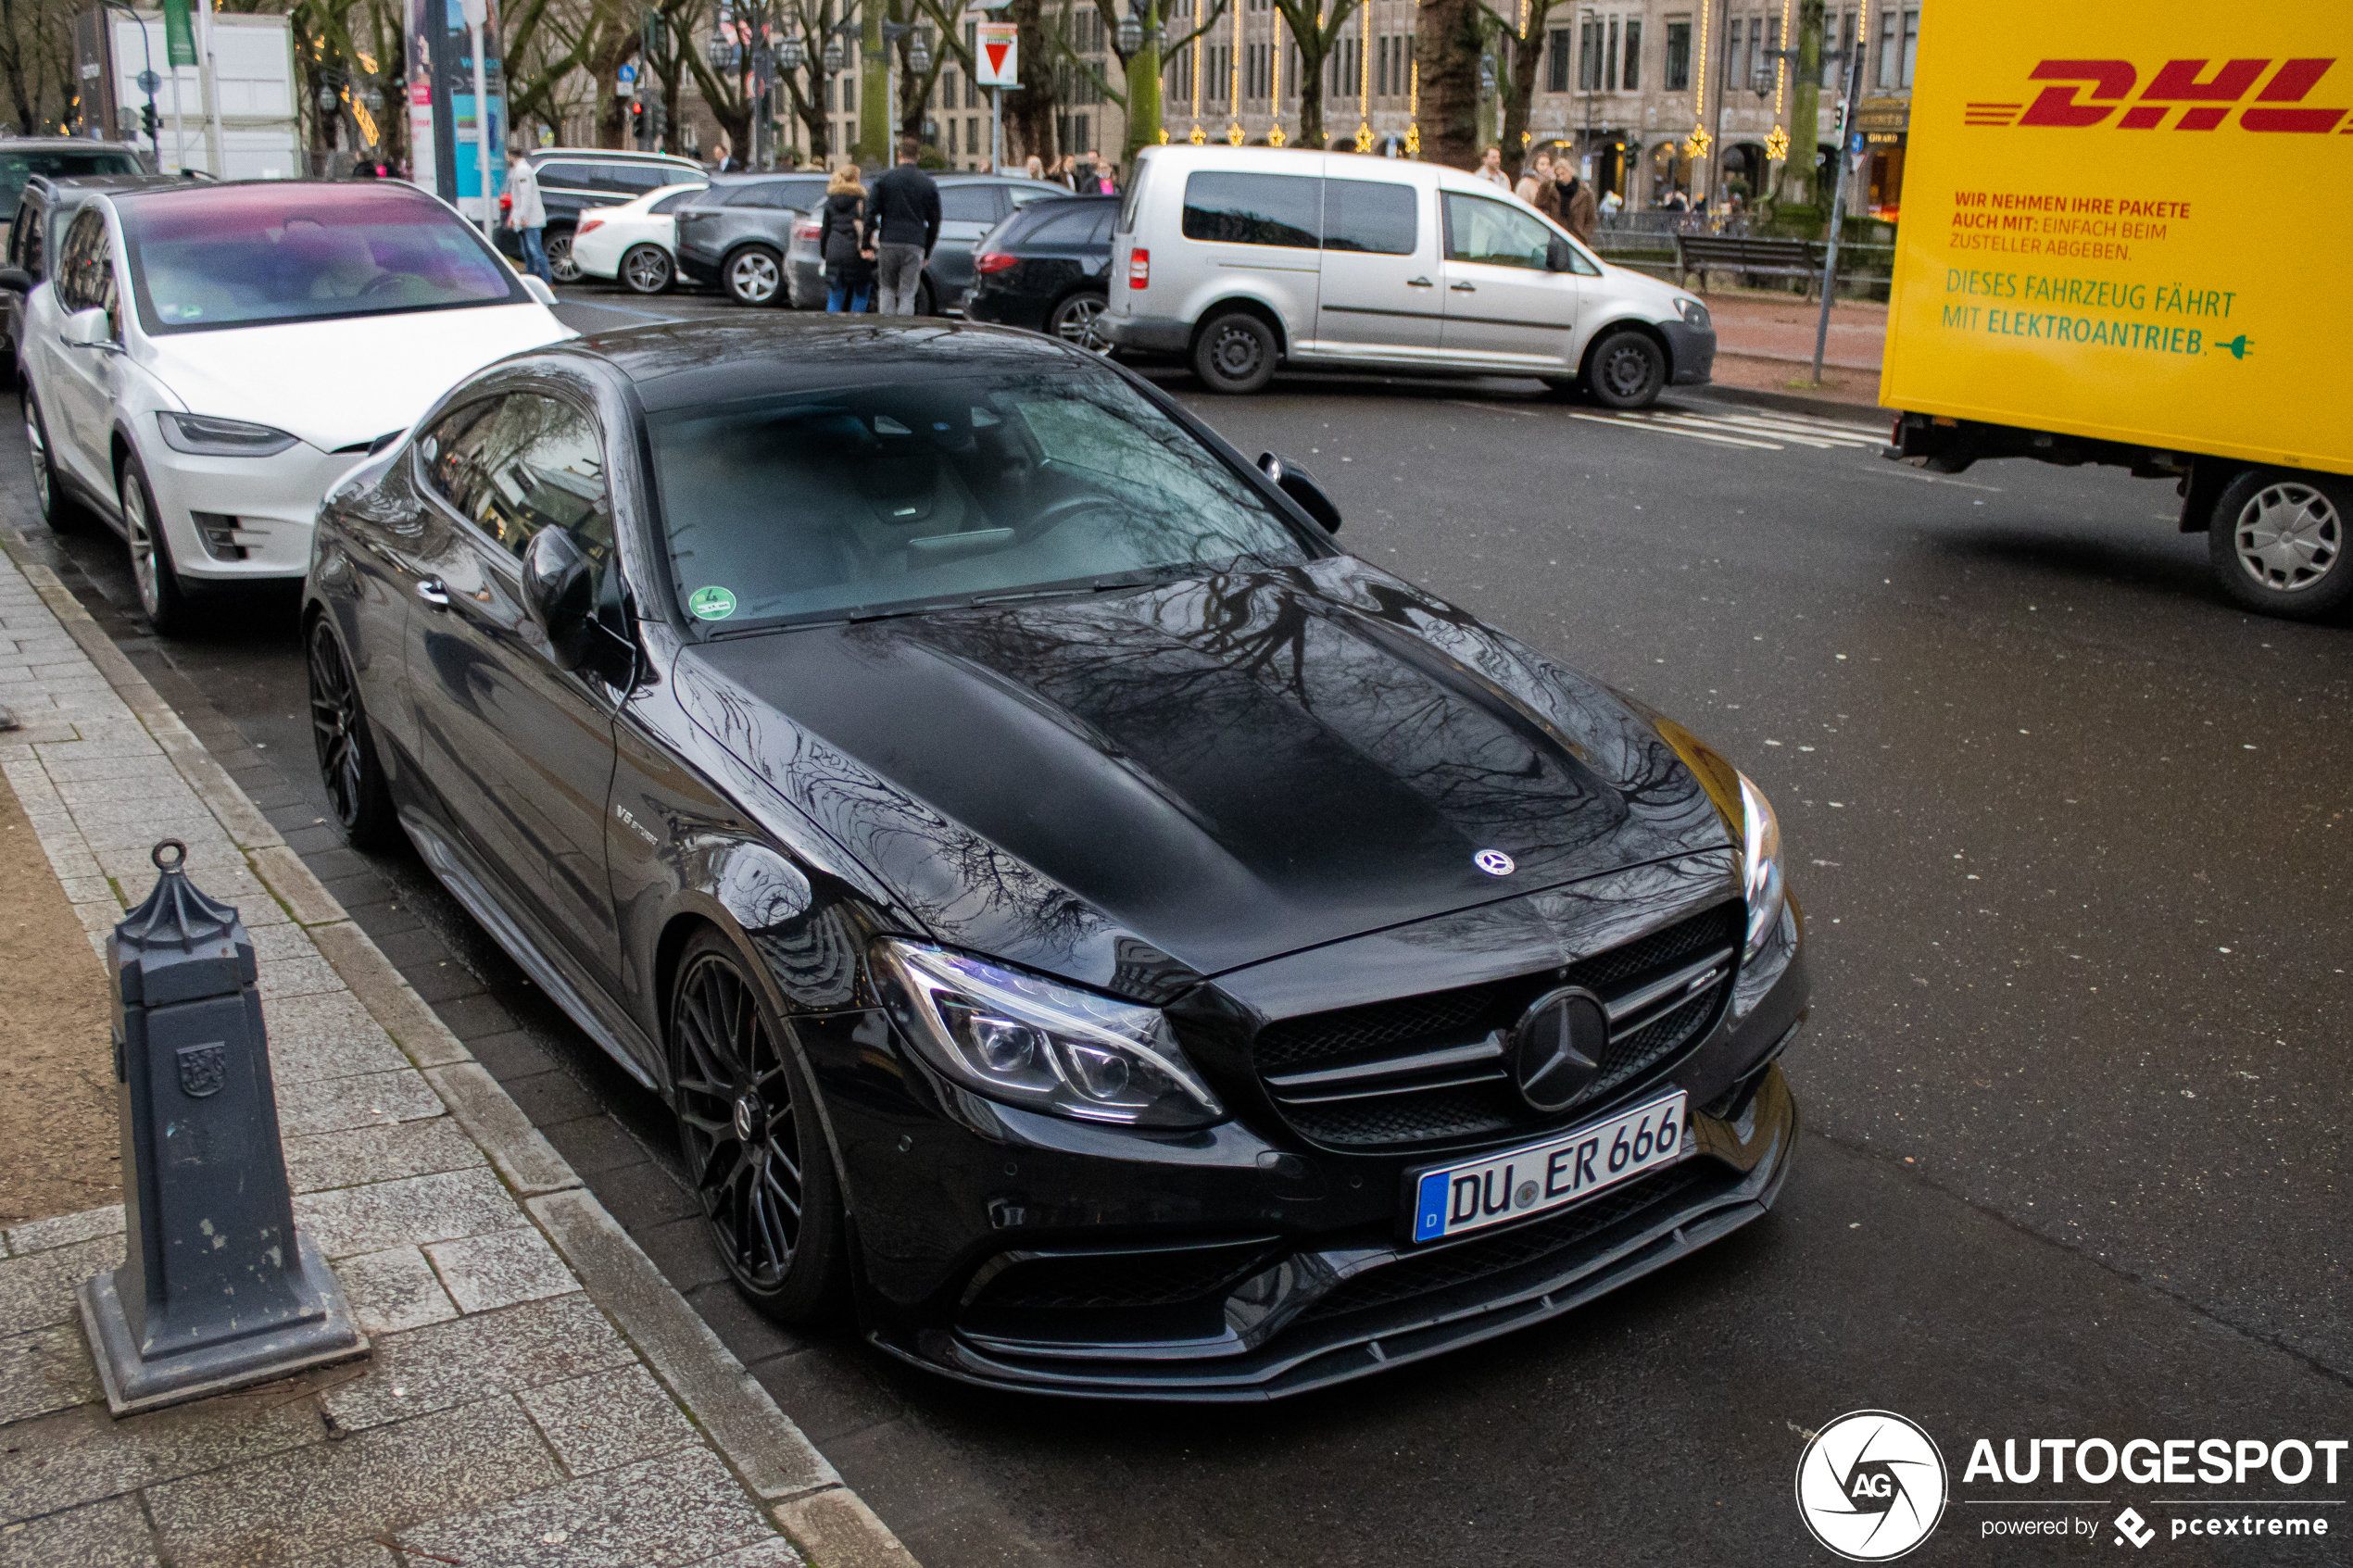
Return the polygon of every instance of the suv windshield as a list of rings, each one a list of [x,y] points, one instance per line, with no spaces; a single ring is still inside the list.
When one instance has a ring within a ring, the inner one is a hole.
[[[839,388],[654,415],[648,428],[676,592],[689,614],[705,621],[827,620],[1052,588],[1079,590],[1251,557],[1276,562],[1307,558],[1291,529],[1227,463],[1115,375],[1056,363],[1035,370]]]
[[[461,220],[422,193],[396,184],[278,182],[170,192],[119,204],[142,324],[151,333],[527,301],[520,282]]]
[[[143,169],[134,154],[118,150],[42,149],[0,149],[0,216],[14,213],[28,180],[34,175],[65,178],[142,173]]]

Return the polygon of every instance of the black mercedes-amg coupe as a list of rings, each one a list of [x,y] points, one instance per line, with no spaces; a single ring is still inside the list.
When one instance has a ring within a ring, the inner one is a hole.
[[[678,323],[565,342],[478,372],[332,493],[321,515],[304,617],[322,773],[355,843],[409,838],[449,889],[599,1045],[669,1103],[718,1248],[746,1296],[787,1322],[847,1311],[877,1347],[942,1374],[1004,1387],[1114,1398],[1264,1399],[1375,1371],[1554,1316],[1760,1216],[1786,1174],[1797,1117],[1777,1060],[1804,1017],[1807,988],[1773,812],[1752,784],[1685,730],[1336,546],[1339,511],[1308,472],[1271,453],[1253,465],[1154,386],[1063,342],[999,328],[844,317]]]

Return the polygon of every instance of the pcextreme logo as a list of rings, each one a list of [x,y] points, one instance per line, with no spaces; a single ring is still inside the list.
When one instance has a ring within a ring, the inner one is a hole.
[[[2134,63],[2120,59],[2045,59],[2026,74],[2029,82],[2047,83],[2031,101],[1969,101],[1964,106],[1964,125],[1975,127],[2036,127],[2073,129],[2213,131],[2236,113],[2236,128],[2251,132],[2311,134],[2353,133],[2347,108],[2310,106],[2307,101],[2337,61],[2330,56],[2282,59],[2170,59],[2155,69],[2145,82]]]

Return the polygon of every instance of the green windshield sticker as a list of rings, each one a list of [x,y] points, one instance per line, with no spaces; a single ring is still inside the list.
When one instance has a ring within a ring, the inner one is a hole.
[[[697,618],[711,621],[724,619],[732,615],[736,608],[736,601],[733,593],[724,587],[707,586],[696,590],[689,596],[688,608]]]

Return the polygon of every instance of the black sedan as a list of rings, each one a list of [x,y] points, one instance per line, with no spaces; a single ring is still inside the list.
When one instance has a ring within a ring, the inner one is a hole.
[[[1749,781],[1682,728],[1337,546],[1334,506],[1303,470],[1271,455],[1253,465],[1148,383],[1050,337],[937,321],[770,318],[665,325],[566,342],[477,372],[324,505],[303,612],[322,773],[355,843],[409,837],[452,892],[607,1051],[672,1106],[717,1248],[749,1300],[788,1323],[847,1308],[881,1349],[950,1375],[1004,1387],[1127,1398],[1262,1399],[1358,1375],[1542,1320],[1688,1253],[1764,1213],[1787,1173],[1797,1118],[1777,1059],[1801,1024],[1807,986],[1772,812]]]
[[[975,258],[975,286],[964,307],[971,320],[1050,332],[1085,348],[1103,353],[1111,345],[1098,326],[1107,304],[1111,233],[1121,198],[1094,196],[1036,203],[1013,213],[983,241]]]

